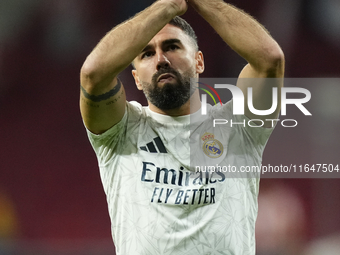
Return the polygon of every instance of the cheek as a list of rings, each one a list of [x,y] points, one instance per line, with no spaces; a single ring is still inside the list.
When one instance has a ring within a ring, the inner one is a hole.
[[[143,80],[144,74],[144,72],[140,69],[138,69],[138,78],[139,80]]]
[[[153,75],[156,71],[157,70],[153,71],[153,67],[151,65],[143,64],[143,66],[140,66],[139,70],[138,73],[139,71],[139,76],[141,80],[146,81],[152,80],[151,79]]]
[[[180,70],[177,70],[181,73],[183,74],[181,75],[185,74],[187,75],[188,73],[192,74],[196,72],[196,68],[195,63],[194,64],[191,60],[190,62],[186,62],[185,64],[181,66]]]
[[[196,65],[196,61],[194,57],[190,55],[185,55],[187,56],[183,56],[179,59],[178,60],[178,65],[182,67],[182,69],[191,70],[191,69],[195,69]]]

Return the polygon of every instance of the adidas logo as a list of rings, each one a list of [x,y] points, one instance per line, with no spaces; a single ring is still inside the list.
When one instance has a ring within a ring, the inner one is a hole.
[[[162,141],[159,137],[155,137],[150,143],[146,144],[146,146],[141,146],[140,149],[147,152],[154,153],[167,153],[167,151]]]

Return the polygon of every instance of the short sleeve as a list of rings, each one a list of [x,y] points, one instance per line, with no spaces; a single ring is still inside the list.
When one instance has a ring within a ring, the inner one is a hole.
[[[253,145],[253,149],[254,147],[261,158],[266,145],[275,127],[275,125],[272,126],[274,127],[268,128],[257,125],[250,119],[247,116],[243,115],[233,115],[233,119],[235,123],[244,123],[244,125],[238,125],[238,129],[240,133],[243,133],[243,135],[248,142],[249,143]]]
[[[240,140],[247,148],[245,149],[249,150],[256,151],[258,157],[261,158],[265,147],[267,143],[269,138],[275,127],[275,124],[273,127],[269,128],[262,127],[257,125],[245,115],[233,115],[233,101],[231,100],[222,106],[217,106],[215,112],[219,114],[214,115],[215,118],[228,119],[228,125],[226,125],[226,132],[233,133],[237,133]]]
[[[109,162],[116,150],[119,142],[125,134],[126,127],[127,125],[128,111],[126,110],[124,115],[120,122],[119,122],[108,130],[102,134],[97,135],[86,129],[89,140],[97,156],[99,165],[104,165]]]
[[[125,113],[121,121],[102,134],[97,135],[92,133],[87,128],[87,134],[90,142],[95,152],[100,166],[104,166],[114,159],[115,155],[119,154],[128,145],[126,145],[133,135],[133,134],[138,133],[138,130],[143,110],[142,111],[143,107],[138,103],[133,101],[134,102],[126,102],[126,106]]]

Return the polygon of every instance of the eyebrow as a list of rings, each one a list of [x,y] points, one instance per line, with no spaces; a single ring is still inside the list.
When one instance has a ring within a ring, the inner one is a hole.
[[[168,39],[162,42],[162,47],[163,47],[167,45],[176,44],[176,43],[178,44],[182,44],[180,40],[178,39]],[[154,47],[150,44],[149,44],[140,52],[142,53],[147,51],[153,48]]]
[[[162,42],[162,46],[172,44],[176,44],[177,43],[182,44],[180,40],[178,39],[170,39],[166,40]]]

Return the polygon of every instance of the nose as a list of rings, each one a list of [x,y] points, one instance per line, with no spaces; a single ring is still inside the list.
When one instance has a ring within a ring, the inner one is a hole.
[[[169,60],[164,53],[165,52],[161,52],[157,53],[157,67],[156,65],[157,71],[161,68],[168,67],[171,65],[171,64]]]

